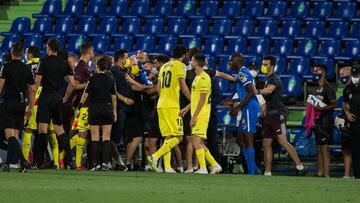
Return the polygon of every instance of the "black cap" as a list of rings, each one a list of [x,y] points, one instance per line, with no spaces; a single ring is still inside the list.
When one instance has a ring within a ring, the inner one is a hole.
[[[256,62],[252,61],[254,62],[250,62],[248,65],[248,68],[254,68],[258,69]]]
[[[357,64],[353,66],[351,70],[351,74],[354,76],[359,75],[360,73],[360,64]]]

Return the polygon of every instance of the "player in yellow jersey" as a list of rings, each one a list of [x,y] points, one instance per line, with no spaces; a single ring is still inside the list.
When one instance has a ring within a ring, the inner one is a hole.
[[[157,104],[157,108],[159,121],[159,125],[162,136],[165,138],[163,145],[153,154],[147,157],[149,163],[155,172],[157,169],[157,162],[159,158],[163,156],[164,162],[165,172],[170,173],[176,172],[171,167],[170,160],[171,162],[171,150],[183,140],[183,120],[179,115],[180,111],[179,96],[181,90],[186,97],[190,100],[190,93],[185,81],[185,71],[184,69],[185,65],[183,62],[186,57],[186,48],[182,45],[177,45],[173,51],[173,56],[174,60],[166,63],[160,69],[158,80],[157,91],[159,95],[159,99]]]
[[[195,70],[196,76],[192,84],[191,95],[191,103],[186,107],[182,111],[181,115],[186,112],[191,108],[191,116],[190,125],[192,133],[192,137],[191,141],[195,150],[196,150],[196,154],[200,167],[200,169],[195,173],[204,174],[208,174],[206,166],[206,160],[211,166],[211,174],[215,174],[221,172],[222,168],[216,161],[213,157],[210,152],[204,144],[203,140],[207,139],[207,130],[209,122],[211,110],[211,77],[202,69],[205,65],[205,55],[198,54],[193,56],[191,63],[192,68]]]

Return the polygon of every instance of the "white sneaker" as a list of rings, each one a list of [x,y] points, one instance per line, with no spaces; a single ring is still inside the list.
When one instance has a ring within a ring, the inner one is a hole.
[[[184,171],[184,174],[190,174],[194,172],[193,169],[188,169]]]
[[[177,167],[177,171],[180,173],[184,173],[184,168],[182,167]]]
[[[165,169],[165,173],[178,173],[172,168],[168,169]]]
[[[151,171],[151,167],[148,163],[146,166],[145,164],[144,170],[147,171]]]
[[[211,168],[210,174],[217,174],[221,172],[222,171],[222,167],[218,164],[212,167]]]
[[[264,176],[272,176],[272,173],[270,172],[265,171],[264,174]]]
[[[101,165],[96,165],[98,166],[94,166],[91,170],[90,168],[90,171],[101,171]]]
[[[199,170],[194,173],[196,174],[208,174],[208,172],[206,168],[204,169],[199,169]]]
[[[351,177],[349,176],[344,176],[341,178],[346,179],[351,179]]]

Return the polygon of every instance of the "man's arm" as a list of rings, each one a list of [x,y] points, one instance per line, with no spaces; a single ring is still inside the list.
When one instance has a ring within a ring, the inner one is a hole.
[[[79,82],[75,80],[73,75],[67,75],[65,78],[75,91],[76,90],[80,90],[85,89],[85,88],[87,84],[88,83],[79,83]]]
[[[116,91],[116,98],[121,101],[122,101],[127,105],[133,105],[134,103],[134,101],[130,98],[128,98],[122,95]]]
[[[114,119],[114,122],[118,121],[117,120],[117,100],[116,95],[111,95],[112,101],[112,107]]]
[[[248,103],[252,96],[254,96],[255,92],[254,94],[254,89],[252,84],[250,83],[249,83],[245,85],[245,87],[247,91],[247,93],[243,100],[240,101],[237,107],[240,108],[248,104]]]
[[[0,79],[0,92],[1,94],[5,81],[5,79],[1,78]]]
[[[184,77],[182,77],[178,78],[179,83],[180,87],[180,88],[182,92],[189,101],[191,101],[191,97],[189,89],[186,84]]]
[[[216,71],[215,77],[218,77],[232,82],[236,82],[236,78],[228,74],[224,73],[220,71]]]
[[[270,95],[275,91],[276,87],[275,85],[271,84],[269,84],[266,88],[259,90],[258,91],[259,94],[264,95]]]
[[[206,96],[207,93],[200,93],[200,97],[198,103],[198,104],[191,119],[190,124],[191,127],[195,125],[197,120],[197,118],[200,112],[203,107],[205,102]]]

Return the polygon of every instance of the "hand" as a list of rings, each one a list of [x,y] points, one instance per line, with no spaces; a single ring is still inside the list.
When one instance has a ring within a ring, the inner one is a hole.
[[[27,106],[26,113],[26,120],[29,120],[32,114],[32,109],[28,107]]]
[[[114,120],[114,124],[117,120],[117,112],[115,111],[113,111],[113,114],[114,118],[113,116]]]
[[[352,113],[350,112],[346,112],[346,116],[347,118],[350,122],[354,122],[356,120],[356,116]]]
[[[319,104],[316,106],[314,106],[314,110],[318,112],[319,112],[323,109],[319,106]]]
[[[197,118],[196,117],[192,117],[190,121],[190,127],[194,127],[197,121]]]
[[[66,103],[68,101],[68,97],[64,97],[63,99],[63,103]]]
[[[183,117],[188,113],[189,109],[190,108],[184,107],[186,108],[181,109],[180,113],[179,111],[179,116],[182,117]]]
[[[80,113],[80,110],[78,108],[75,112],[75,116],[77,119]]]
[[[230,113],[231,116],[237,116],[239,112],[240,108],[238,105],[237,107],[231,108]]]
[[[221,102],[221,105],[226,106],[230,106],[234,104],[234,101],[232,99],[228,98],[227,98]]]

